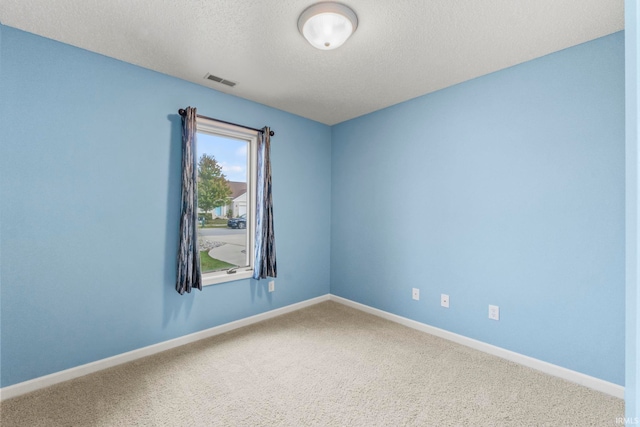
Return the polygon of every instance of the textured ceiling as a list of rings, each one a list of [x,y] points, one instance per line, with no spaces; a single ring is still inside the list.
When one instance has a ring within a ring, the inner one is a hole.
[[[311,47],[297,31],[297,18],[314,0],[109,0],[105,1],[71,0],[0,0],[0,20],[3,24],[125,61],[331,125],[470,79],[621,30],[624,25],[622,0],[343,0],[358,14],[359,26],[353,36],[339,49],[324,52]],[[239,83],[232,88],[204,79],[207,72]]]

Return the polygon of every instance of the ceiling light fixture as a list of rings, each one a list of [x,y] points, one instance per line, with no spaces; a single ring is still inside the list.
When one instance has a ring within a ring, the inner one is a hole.
[[[300,16],[298,22],[298,27],[300,32],[312,46],[322,50],[329,50],[334,49],[342,45],[351,35],[356,30],[358,23],[357,17],[353,10],[342,4],[334,2],[322,2],[313,5],[306,9]]]

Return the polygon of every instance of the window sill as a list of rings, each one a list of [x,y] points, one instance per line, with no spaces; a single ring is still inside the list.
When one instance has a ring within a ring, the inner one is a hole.
[[[222,272],[206,273],[202,275],[202,285],[206,286],[218,284],[240,280],[252,278],[253,274],[253,270],[245,270],[239,271],[239,270],[235,273],[229,274],[225,271]]]

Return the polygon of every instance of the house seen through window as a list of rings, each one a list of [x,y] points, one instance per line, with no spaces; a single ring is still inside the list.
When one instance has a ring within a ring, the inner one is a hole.
[[[198,125],[196,158],[198,175],[197,189],[198,203],[198,243],[204,284],[214,283],[242,278],[253,269],[253,247],[255,179],[255,150],[257,137],[255,132],[211,120],[198,118]]]

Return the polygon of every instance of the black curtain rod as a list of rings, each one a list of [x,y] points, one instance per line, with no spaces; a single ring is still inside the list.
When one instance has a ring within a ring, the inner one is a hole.
[[[263,133],[263,130],[241,125],[234,123],[221,120],[204,116],[198,114],[197,117],[200,118],[218,121],[219,122],[235,126],[241,127],[246,129],[253,130],[258,132]],[[179,109],[178,112],[180,116],[184,116],[186,113],[185,109]],[[270,136],[274,136],[276,134],[275,133],[272,129],[270,132]]]

